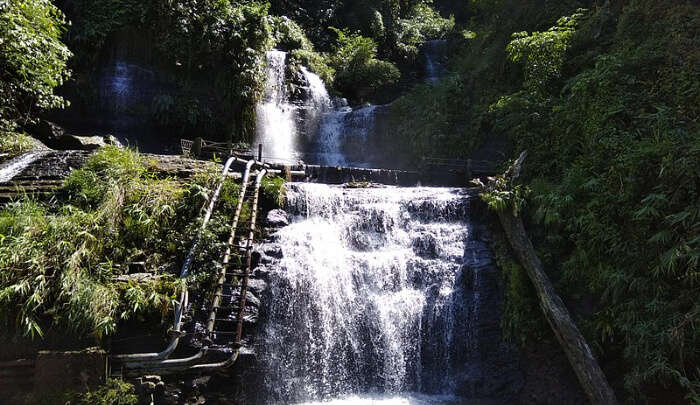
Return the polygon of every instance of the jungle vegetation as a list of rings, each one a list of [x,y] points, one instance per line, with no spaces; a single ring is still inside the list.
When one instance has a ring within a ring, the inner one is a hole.
[[[412,0],[342,1],[122,0],[6,0],[0,2],[0,153],[15,155],[32,147],[22,129],[47,109],[65,106],[68,101],[54,90],[70,78],[72,103],[89,107],[95,100],[94,80],[117,39],[134,44],[130,50],[149,65],[168,73],[171,91],[154,95],[147,112],[158,126],[175,134],[195,128],[205,134],[225,134],[235,142],[251,139],[255,106],[264,85],[264,51],[275,47],[289,51],[294,65],[304,64],[320,75],[336,94],[349,98],[352,103],[393,101],[396,142],[416,156],[461,157],[496,138],[508,141],[515,153],[528,149],[521,185],[529,190],[521,212],[538,252],[618,392],[632,403],[700,403],[700,272],[700,51],[700,6],[692,0],[572,0],[556,1],[534,0]],[[114,333],[120,322],[139,316],[157,316],[168,309],[179,285],[164,269],[151,269],[162,276],[147,286],[114,282],[127,263],[138,260],[150,266],[181,261],[198,209],[212,185],[212,172],[184,182],[158,176],[136,152],[106,148],[66,180],[66,196],[50,203],[21,199],[0,209],[0,320],[17,334],[38,339],[51,326],[69,327],[72,333],[101,339]],[[507,294],[503,324],[505,334],[522,347],[554,341],[538,311],[527,277],[502,244],[497,246]],[[429,39],[447,39],[449,50],[449,74],[434,85],[420,84],[419,47]],[[225,204],[233,204],[233,184]],[[211,81],[215,91],[201,95]],[[215,225],[209,238],[218,239]]]

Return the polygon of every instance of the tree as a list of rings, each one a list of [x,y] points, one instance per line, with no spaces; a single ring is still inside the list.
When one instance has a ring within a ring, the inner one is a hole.
[[[70,71],[66,69],[66,63],[72,55],[68,48],[61,41],[61,35],[65,28],[66,22],[63,13],[48,0],[0,0],[0,118],[4,127],[31,122],[40,110],[67,106],[67,101],[52,92],[70,76]]]
[[[337,71],[335,80],[337,88],[344,94],[348,95],[355,100],[363,101],[383,86],[395,83],[400,77],[400,73],[394,64],[377,59],[377,44],[373,39],[354,33],[333,28],[338,36],[338,42],[334,53],[330,61],[331,66]]]

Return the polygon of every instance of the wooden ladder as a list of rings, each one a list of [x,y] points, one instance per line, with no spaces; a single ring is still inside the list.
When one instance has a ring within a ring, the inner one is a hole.
[[[175,322],[177,335],[165,351],[157,353],[118,355],[111,357],[121,362],[120,375],[139,375],[147,372],[166,374],[176,372],[211,370],[229,367],[237,360],[241,345],[249,280],[252,267],[252,251],[254,244],[258,217],[259,193],[262,181],[268,171],[265,166],[253,160],[247,162],[225,252],[212,294],[202,347],[196,354],[183,358],[169,358],[176,346],[182,331],[183,312],[188,309],[187,288],[176,309]],[[211,348],[233,348],[225,360],[214,362],[207,362],[207,354]],[[210,217],[223,182],[223,178],[209,203],[202,227],[202,231]],[[188,268],[199,241],[199,234],[183,267]],[[224,168],[223,173],[224,177],[232,175],[228,168],[235,161],[242,162],[237,158],[230,158]],[[258,166],[257,171],[253,172],[253,166]],[[187,273],[183,271],[183,278]]]
[[[211,344],[232,346],[237,351],[241,346],[242,332],[246,313],[245,308],[250,274],[252,269],[252,251],[255,239],[260,185],[266,173],[265,169],[258,171],[254,181],[252,177],[248,166],[244,174],[240,192],[232,223],[225,253],[215,286],[206,328],[206,338]],[[243,256],[244,260],[231,262],[237,257]],[[243,221],[242,216],[247,213],[249,217]],[[244,208],[249,208],[248,212],[244,213]]]

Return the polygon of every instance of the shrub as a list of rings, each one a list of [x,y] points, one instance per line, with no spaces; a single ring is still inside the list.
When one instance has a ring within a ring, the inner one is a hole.
[[[91,334],[98,338],[113,334],[121,320],[137,317],[162,318],[169,310],[180,286],[176,278],[162,270],[178,266],[189,246],[196,229],[199,210],[216,176],[208,173],[200,174],[185,185],[173,179],[157,177],[146,168],[143,158],[136,152],[108,146],[91,156],[82,169],[75,170],[66,181],[67,202],[41,203],[26,199],[7,204],[0,212],[0,319],[5,324],[6,330],[30,337],[42,337],[47,327],[59,327],[66,333],[82,336]],[[215,225],[205,237],[206,243],[196,259],[194,273],[210,273],[220,252],[222,239],[226,229],[226,216],[232,211],[233,197],[222,197],[223,210],[215,217]],[[142,260],[146,268],[159,276],[150,281],[137,283],[116,282],[113,278],[128,271],[128,263]],[[235,190],[225,195],[236,195]]]
[[[0,3],[0,64],[3,68],[0,72],[0,118],[16,122],[21,119],[24,124],[34,119],[38,110],[67,106],[67,101],[53,93],[54,88],[62,84],[70,75],[66,65],[71,53],[61,40],[65,24],[64,15],[48,0],[10,0]]]
[[[400,77],[400,72],[392,63],[377,59],[377,45],[373,39],[363,36],[358,33],[351,33],[343,30],[333,29],[338,37],[338,41],[329,63],[336,70],[335,85],[344,94],[356,101],[362,101],[373,95],[378,90],[383,87],[397,82]]]

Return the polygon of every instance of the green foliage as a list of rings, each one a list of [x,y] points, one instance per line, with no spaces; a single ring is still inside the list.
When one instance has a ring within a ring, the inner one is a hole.
[[[461,78],[457,76],[452,76],[441,79],[437,84],[422,84],[415,87],[391,104],[391,120],[396,142],[397,152],[401,152],[412,159],[419,159],[426,156],[462,157],[467,155],[477,143],[464,112],[468,107],[467,91]]]
[[[70,75],[66,65],[71,53],[61,40],[65,24],[64,15],[48,0],[7,0],[0,3],[0,78],[0,118],[9,121],[26,123],[34,119],[38,110],[63,107],[68,104],[64,99],[53,93],[54,88],[62,84]]]
[[[311,71],[317,74],[324,82],[328,87],[334,84],[336,70],[329,66],[329,61],[327,56],[311,50],[300,49],[296,49],[291,52],[290,63],[298,65],[303,65],[309,67]]]
[[[445,38],[453,29],[455,24],[454,17],[444,18],[434,9],[425,3],[417,3],[410,12],[409,18],[401,18],[396,21],[395,46],[402,58],[409,60],[413,60],[417,55],[419,50],[419,46],[428,40]]]
[[[73,63],[77,71],[93,70],[99,68],[99,53],[112,34],[117,31],[127,26],[145,22],[152,3],[135,0],[76,0],[71,14],[72,24],[69,31],[70,35],[69,39],[71,47],[77,50]]]
[[[338,41],[329,63],[336,71],[335,84],[340,91],[354,100],[363,101],[372,95],[382,87],[395,83],[400,77],[400,72],[393,64],[377,59],[377,45],[373,39],[354,33],[333,28],[338,37]]]
[[[284,206],[286,189],[285,188],[285,180],[280,177],[270,177],[268,176],[263,179],[261,186],[263,205],[272,208],[281,208]]]
[[[558,79],[561,74],[561,69],[565,60],[565,55],[575,31],[576,27],[584,17],[586,10],[581,9],[575,14],[569,17],[563,17],[557,21],[557,25],[544,32],[534,32],[530,34],[526,31],[513,34],[513,40],[508,44],[506,51],[513,62],[522,62],[525,66],[525,87],[530,90],[539,94],[544,94],[550,87],[552,81]]]
[[[160,129],[178,133],[195,131],[211,138],[230,138],[235,141],[248,140],[252,137],[255,121],[254,106],[264,89],[264,52],[272,47],[277,39],[290,42],[299,41],[308,46],[297,26],[292,21],[274,20],[269,16],[267,3],[253,1],[233,2],[226,0],[181,0],[173,1],[157,0],[145,2],[130,0],[78,0],[72,9],[74,22],[70,38],[80,52],[76,67],[82,75],[77,83],[84,94],[83,102],[89,109],[92,91],[105,50],[115,38],[129,48],[131,60],[142,58],[137,62],[163,72],[173,90],[167,93],[154,95],[149,111]],[[200,94],[206,89],[206,97]]]
[[[217,107],[226,106],[217,114],[225,119],[230,140],[249,140],[252,136],[255,123],[255,104],[261,96],[264,83],[264,51],[272,47],[273,43],[272,27],[267,4],[256,2],[234,3],[223,0],[210,0],[204,1],[182,0],[174,4],[164,1],[157,2],[153,5],[149,19],[155,27],[154,37],[160,52],[177,67],[176,72],[185,87],[193,85],[203,76],[210,84],[213,78]]]
[[[214,121],[214,114],[206,103],[204,103],[195,97],[183,95],[179,96],[174,96],[170,94],[155,94],[152,99],[150,109],[153,122],[160,127],[165,128],[172,128],[176,133],[185,134],[194,127],[206,134],[213,132],[215,130]]]
[[[106,383],[95,390],[77,396],[77,399],[70,401],[69,404],[80,405],[137,405],[139,400],[133,385],[122,380],[108,379]]]
[[[65,387],[52,387],[58,391],[52,392],[21,394],[11,398],[11,403],[31,405],[135,405],[139,403],[139,399],[134,386],[122,380],[114,379],[108,379],[105,383],[88,391],[83,393],[71,392],[60,392]]]
[[[492,245],[497,263],[501,271],[504,283],[504,314],[501,321],[501,325],[504,338],[517,344],[523,348],[530,344],[535,344],[545,339],[551,339],[551,330],[540,310],[535,290],[526,272],[513,257],[505,235],[501,233],[496,233]]]
[[[456,51],[449,69],[459,75],[472,102],[467,105],[463,117],[472,119],[470,136],[482,139],[510,137],[515,151],[528,150],[529,156],[523,168],[522,180],[532,188],[529,210],[521,212],[529,233],[560,294],[570,303],[585,295],[596,301],[593,313],[580,314],[579,324],[604,364],[613,365],[608,376],[621,375],[630,402],[697,402],[700,382],[700,336],[697,325],[700,314],[697,303],[698,289],[698,164],[700,100],[699,42],[700,12],[696,5],[681,0],[663,4],[648,0],[600,2],[596,5],[577,1],[545,2],[526,0],[513,5],[502,0],[477,0],[463,3],[443,1],[440,10],[455,13],[467,34],[450,40]],[[504,330],[510,337],[545,338],[532,333],[541,317],[531,304],[529,282],[509,261],[499,259],[506,280]],[[493,195],[490,204],[503,207],[509,196]],[[593,7],[593,12],[579,12],[562,19],[582,7]]]
[[[297,23],[285,16],[280,17],[272,17],[273,24],[273,34],[276,47],[283,50],[287,50],[300,49],[306,51],[313,51],[313,45],[306,36],[302,28]]]
[[[31,338],[40,337],[51,327],[80,336],[91,334],[98,338],[111,335],[120,321],[134,317],[160,319],[169,311],[180,287],[180,282],[166,272],[151,280],[137,283],[115,281],[114,277],[126,273],[130,262],[143,262],[146,269],[158,273],[165,268],[177,268],[198,225],[196,219],[216,175],[204,172],[185,185],[173,179],[156,177],[142,157],[135,152],[109,146],[92,155],[82,169],[75,170],[65,182],[67,200],[64,204],[40,203],[26,199],[7,204],[0,213],[0,319],[8,330]],[[216,220],[218,227],[204,237],[209,243],[196,259],[197,270],[208,274],[221,250],[220,235],[224,235],[226,217],[235,201],[222,197],[224,206]]]
[[[531,153],[524,167],[524,176],[533,186],[533,234],[554,274],[561,276],[558,289],[572,296],[590,294],[599,298],[596,313],[582,325],[605,361],[614,360],[623,371],[627,393],[636,400],[651,400],[656,390],[685,393],[687,401],[697,399],[700,385],[700,335],[697,328],[700,310],[697,303],[700,217],[699,192],[700,129],[698,125],[700,92],[698,60],[700,12],[696,6],[680,2],[662,6],[655,2],[640,0],[624,5],[616,19],[610,17],[611,10],[603,8],[585,17],[575,14],[572,19],[562,20],[552,29],[517,38],[507,46],[511,59],[526,66],[519,87],[498,98],[483,115],[491,133],[510,135],[518,150],[527,149]]]
[[[480,193],[480,197],[487,205],[490,210],[499,211],[511,210],[517,218],[526,206],[526,199],[530,193],[529,187],[518,184],[510,184],[503,176],[497,176],[489,185],[489,190]]]
[[[37,148],[37,142],[27,135],[23,133],[14,131],[16,126],[13,122],[0,119],[0,162],[7,159],[17,156],[35,149]]]
[[[304,31],[297,23],[285,16],[281,17],[272,17],[273,24],[273,34],[275,47],[289,52],[289,62],[293,69],[297,68],[301,65],[305,66],[318,75],[329,86],[333,84],[335,70],[328,65],[328,59],[326,55],[315,51],[313,45],[306,35]]]

